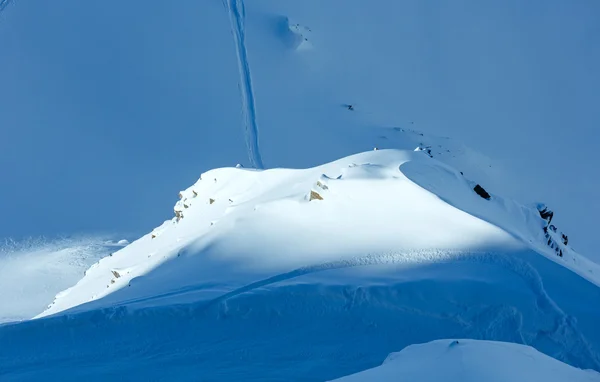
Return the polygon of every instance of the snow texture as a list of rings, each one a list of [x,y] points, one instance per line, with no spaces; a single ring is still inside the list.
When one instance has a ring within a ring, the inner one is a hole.
[[[126,244],[123,239],[116,243],[104,237],[76,237],[72,238],[47,239],[41,238],[18,241],[6,241],[0,245],[0,298],[0,323],[12,321],[27,320],[45,308],[57,293],[69,287],[78,281],[91,264],[121,249]]]

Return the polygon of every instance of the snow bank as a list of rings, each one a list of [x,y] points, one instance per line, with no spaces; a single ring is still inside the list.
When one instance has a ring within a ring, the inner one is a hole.
[[[335,380],[341,382],[380,382],[421,381],[474,382],[478,381],[499,382],[526,382],[533,381],[556,382],[562,381],[579,382],[600,381],[600,375],[595,371],[577,369],[545,355],[528,346],[511,343],[460,339],[456,340],[436,340],[429,343],[410,346],[397,353],[390,354],[381,366]]]

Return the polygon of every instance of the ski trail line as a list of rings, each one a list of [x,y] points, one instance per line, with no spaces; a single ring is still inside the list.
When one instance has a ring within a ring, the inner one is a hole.
[[[0,14],[11,2],[11,0],[0,0]]]
[[[248,62],[246,45],[245,40],[245,9],[243,0],[223,0],[223,4],[226,8],[229,15],[231,31],[233,35],[236,48],[239,76],[239,84],[241,96],[241,101],[242,115],[244,120],[245,138],[249,159],[254,167],[260,169],[264,168],[259,147],[258,127],[256,117],[256,111],[254,94],[252,84],[250,67]]]

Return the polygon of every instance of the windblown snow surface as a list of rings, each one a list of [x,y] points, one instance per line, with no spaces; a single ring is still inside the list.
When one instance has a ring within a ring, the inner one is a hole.
[[[5,240],[0,246],[0,323],[28,319],[45,309],[57,293],[75,284],[83,275],[86,269],[96,261],[126,246],[127,240],[111,240],[109,235],[97,236],[64,237],[60,238],[31,238],[19,240]]]
[[[34,320],[0,326],[0,375],[3,380],[53,379],[68,380],[90,379],[187,380],[324,381],[378,366],[388,354],[409,345],[444,338],[470,338],[521,343],[578,368],[600,370],[598,321],[600,313],[594,304],[600,298],[595,267],[565,245],[562,259],[546,243],[543,221],[535,207],[524,206],[493,193],[489,201],[475,194],[472,182],[452,168],[420,151],[378,150],[355,155],[306,170],[224,168],[205,172],[193,186],[182,191],[174,209],[176,216],[133,243],[94,264],[76,285],[58,294],[52,305]]]

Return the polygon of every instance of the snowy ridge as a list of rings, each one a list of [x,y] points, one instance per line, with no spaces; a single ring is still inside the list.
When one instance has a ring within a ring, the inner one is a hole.
[[[528,207],[493,193],[486,200],[474,191],[474,182],[421,150],[373,150],[304,170],[224,168],[204,172],[195,184],[179,193],[173,218],[121,250],[93,265],[76,285],[58,294],[48,309],[31,322],[31,330],[46,332],[36,343],[53,342],[62,332],[61,321],[94,322],[119,334],[106,339],[105,346],[115,346],[114,341],[126,341],[132,354],[142,351],[132,338],[149,336],[158,321],[165,331],[152,335],[153,341],[178,348],[182,343],[161,337],[170,333],[169,319],[198,344],[185,346],[204,352],[203,344],[218,340],[227,333],[236,332],[236,340],[222,344],[218,354],[229,354],[272,335],[273,326],[294,336],[292,352],[304,352],[313,347],[309,338],[322,338],[349,359],[360,356],[362,347],[374,340],[377,345],[361,361],[335,368],[320,365],[316,378],[329,379],[372,367],[392,343],[396,348],[446,337],[477,338],[524,343],[573,366],[600,370],[600,337],[594,329],[599,315],[574,301],[600,299],[595,270],[582,269],[574,250],[560,257],[546,244],[545,221],[535,206]],[[17,354],[30,352],[27,346],[10,351],[15,376],[25,369]],[[345,343],[334,331],[359,327],[355,342]],[[6,327],[0,334],[8,342],[18,337],[19,328]],[[300,321],[313,319],[319,315],[319,325],[296,330]],[[211,372],[219,372],[214,362],[224,362],[222,367],[233,370],[225,361],[207,357]],[[266,348],[282,346],[279,340],[270,337]],[[44,359],[62,357],[59,353],[38,355]],[[259,357],[265,352],[258,346],[251,357]],[[98,355],[81,354],[81,363]],[[311,356],[300,356],[301,362],[314,362]],[[406,328],[392,334],[393,324]],[[250,325],[254,331],[238,333]],[[375,327],[363,324],[366,317]],[[253,374],[260,381],[264,373]]]
[[[75,305],[100,298],[129,285],[128,281],[145,274],[167,261],[196,252],[198,247],[219,245],[232,246],[224,239],[229,234],[242,235],[238,241],[245,244],[246,252],[264,252],[263,245],[257,238],[261,237],[271,243],[269,252],[288,252],[274,235],[282,229],[310,237],[313,230],[330,230],[335,236],[356,228],[369,235],[341,245],[334,243],[320,243],[301,247],[303,252],[314,252],[314,257],[266,255],[251,258],[254,265],[266,270],[292,268],[335,260],[342,252],[345,258],[353,258],[362,254],[400,249],[470,249],[504,244],[517,248],[522,246],[500,229],[455,209],[403,176],[399,166],[406,162],[417,161],[427,168],[428,164],[435,161],[420,153],[389,150],[379,150],[356,155],[309,170],[290,170],[276,169],[263,172],[236,168],[213,170],[205,173],[195,185],[180,193],[181,199],[174,208],[176,216],[122,251],[92,267],[74,289],[84,292]],[[56,301],[45,314],[55,313],[63,300],[69,308],[73,306],[72,289]],[[409,230],[399,236],[392,224],[400,224],[405,219],[413,224],[414,232]],[[426,227],[439,232],[438,236],[420,237],[415,234]],[[356,215],[356,222],[340,223],[335,211],[348,216]],[[370,201],[373,186],[377,186],[377,197],[385,196],[387,203]],[[432,221],[426,221],[419,217],[415,221],[410,215],[421,214],[424,206]],[[414,206],[402,202],[395,196],[404,194],[403,198],[422,200]],[[312,191],[318,188],[323,201],[309,201]],[[396,214],[406,216],[397,218],[389,209],[388,203],[396,203]],[[238,257],[238,246],[225,250]],[[439,217],[437,208],[448,211],[448,215]],[[457,240],[463,230],[474,233]],[[82,287],[92,281],[95,286],[90,294],[90,285]],[[368,219],[379,219],[380,223],[375,225]],[[371,217],[361,223],[359,216]],[[121,277],[115,278],[112,271],[117,271]],[[287,215],[297,217],[293,220],[287,219]]]
[[[379,182],[383,182],[381,191],[387,194],[396,187],[399,195],[405,194],[409,198],[425,198],[415,212],[425,207],[436,221],[427,222],[419,218],[423,226],[440,234],[419,239],[407,231],[405,240],[390,239],[393,229],[386,223],[375,226],[352,223],[347,229],[371,230],[371,237],[382,244],[376,256],[396,250],[399,241],[402,248],[421,254],[411,257],[412,261],[419,261],[419,256],[430,261],[423,249],[463,250],[508,245],[513,248],[530,247],[565,266],[598,285],[597,269],[572,250],[561,259],[545,245],[543,222],[537,210],[494,195],[491,202],[480,198],[472,190],[472,184],[453,169],[418,152],[406,152],[391,150],[379,150],[353,156],[310,170],[270,170],[261,172],[236,168],[213,170],[205,173],[195,185],[182,192],[174,210],[176,216],[111,258],[106,258],[92,267],[74,289],[83,293],[73,301],[70,297],[72,290],[67,291],[57,298],[45,315],[108,295],[128,285],[131,280],[148,273],[162,264],[205,248],[222,245],[237,258],[238,247],[223,243],[221,238],[238,231],[242,242],[247,241],[248,252],[261,251],[257,236],[270,241],[273,255],[252,259],[253,264],[262,270],[280,269],[300,275],[322,266],[344,267],[348,258],[357,259],[363,253],[373,253],[373,244],[364,245],[364,239],[349,245],[319,245],[309,250],[320,256],[312,259],[277,255],[278,240],[264,234],[270,230],[257,231],[256,227],[265,224],[276,231],[284,227],[296,232],[307,229],[310,236],[310,227],[280,215],[301,216],[306,212],[306,224],[319,216],[321,229],[330,230],[331,224],[343,226],[333,212],[362,216],[367,206],[367,214],[379,219],[383,216],[396,220],[388,205],[370,202],[368,192]],[[462,235],[462,240],[447,227],[442,227],[445,217],[439,217],[437,208],[448,209],[452,216],[449,221],[460,230],[474,230],[472,235]],[[398,214],[414,210],[390,195],[389,201],[396,204]],[[336,260],[334,253],[344,253],[344,258]],[[411,225],[421,228],[413,219],[407,218]],[[173,288],[179,290],[181,281],[177,280]],[[320,199],[307,203],[316,194]],[[246,230],[246,222],[254,222]],[[271,227],[273,220],[279,228]],[[352,195],[365,186],[364,191]],[[465,225],[456,224],[463,219]]]
[[[488,381],[492,382],[511,381],[517,382],[536,381],[556,382],[563,381],[600,381],[600,374],[592,370],[579,370],[538,352],[530,347],[511,343],[463,339],[453,340],[448,339],[435,341],[425,344],[412,345],[397,353],[391,353],[379,367],[335,380],[341,382],[359,382],[376,381],[380,382],[411,381],[461,381],[465,382]]]

